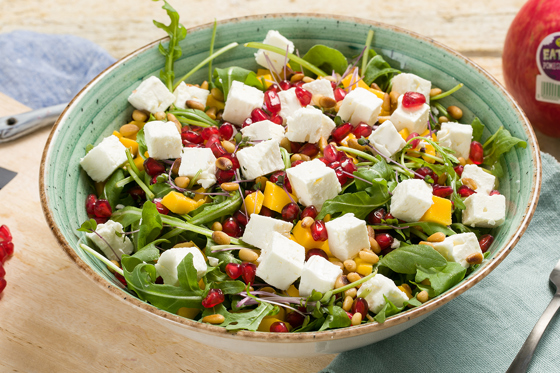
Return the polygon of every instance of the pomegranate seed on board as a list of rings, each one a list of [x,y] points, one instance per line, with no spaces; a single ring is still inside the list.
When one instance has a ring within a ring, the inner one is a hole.
[[[492,244],[494,240],[494,238],[493,236],[489,234],[484,234],[486,235],[481,236],[479,240],[479,244],[482,251],[484,253],[489,249]]]
[[[454,171],[456,172],[459,177],[461,177],[464,169],[464,166],[460,165],[458,165],[454,167]]]
[[[4,258],[0,258],[0,261],[2,261],[6,258],[12,255],[13,255],[14,250],[14,246],[13,242],[9,241],[2,241],[4,242],[0,242],[0,250],[1,252],[0,257],[4,256],[2,257]]]
[[[337,161],[341,162],[341,163],[349,158],[344,151],[339,151],[337,154]]]
[[[7,284],[6,280],[4,278],[0,278],[0,294],[2,293],[5,288]]]
[[[358,312],[362,314],[362,319],[365,319],[368,313],[369,306],[365,298],[356,298],[352,306],[352,311],[354,314]]]
[[[311,249],[307,251],[305,259],[305,261],[310,260],[308,259],[315,255],[318,255],[322,257],[327,260],[328,260],[328,256],[326,252],[325,251],[321,249],[315,248],[316,249]]]
[[[244,226],[246,226],[248,223],[248,219],[244,212],[240,210],[238,210],[233,214],[233,218],[240,224]]]
[[[299,86],[296,86],[295,91],[296,96],[298,99],[301,105],[305,107],[306,106],[310,104],[312,99],[312,93]]]
[[[234,129],[233,125],[229,122],[225,122],[220,126],[219,130],[219,134],[221,139],[226,140],[230,140],[233,135]]]
[[[458,188],[457,193],[462,197],[467,197],[477,192],[475,192],[475,191],[465,185],[462,185],[462,186]]]
[[[328,238],[328,233],[325,224],[322,220],[318,220],[313,223],[310,228],[312,237],[314,241],[326,241]]]
[[[112,212],[111,206],[110,205],[108,201],[103,199],[98,199],[94,206],[94,214],[96,217],[107,218],[111,216]]]
[[[413,140],[410,144],[413,150],[414,149],[419,145],[419,144],[421,140],[419,139]],[[406,140],[407,142],[412,139],[420,136],[418,133],[414,132],[408,136]]]
[[[214,135],[219,136],[219,129],[216,127],[206,127],[208,128],[203,128],[202,132],[201,130],[201,135],[204,140],[208,140]]]
[[[300,164],[304,162],[303,160],[299,160],[292,162],[291,165],[292,168],[295,167]]]
[[[335,161],[331,163],[327,166],[332,169],[336,169],[341,167],[341,163],[337,161]]]
[[[0,264],[0,278],[4,278],[6,274],[5,270],[2,264]]]
[[[231,181],[235,176],[235,172],[232,168],[232,170],[224,170],[218,169],[216,172],[217,183],[220,184]]]
[[[343,100],[347,94],[347,93],[344,89],[340,88],[336,88],[334,91],[334,95],[335,99],[337,102]]]
[[[143,164],[145,170],[147,174],[153,177],[154,176],[160,175],[161,173],[165,172],[165,167],[164,165],[153,158],[150,157],[145,160]]]
[[[252,263],[246,262],[245,262],[241,264],[242,273],[242,277],[244,281],[246,284],[250,284],[254,283],[255,278],[256,274],[256,265]]]
[[[365,123],[360,123],[354,128],[352,132],[356,137],[358,140],[362,137],[368,138],[371,134],[373,130],[372,127]]]
[[[484,156],[483,155],[483,148],[482,144],[476,141],[472,141],[470,147],[469,159],[475,164],[478,165],[482,164]]]
[[[288,177],[285,177],[284,181],[284,185],[286,189],[289,193],[293,193],[291,185]]]
[[[316,144],[308,143],[304,145],[299,149],[299,153],[302,154],[306,155],[312,158],[312,157],[316,156],[319,152],[319,148]]]
[[[211,308],[220,304],[224,302],[225,298],[225,297],[221,289],[210,289],[206,297],[202,301],[202,303],[203,307],[207,308]]]
[[[434,185],[433,188],[433,195],[441,198],[445,198],[449,196],[453,193],[453,188],[449,186]]]
[[[285,322],[275,322],[271,324],[270,328],[270,332],[275,333],[285,333],[289,332],[288,328],[287,327],[284,323]]]
[[[380,224],[382,223],[382,219],[385,219],[386,211],[384,208],[378,208],[370,213],[367,217],[367,222],[372,225],[375,224]]]
[[[424,95],[418,92],[410,92],[410,91],[405,93],[402,100],[402,107],[411,110],[418,108],[424,104],[426,103],[426,99]]]
[[[218,143],[222,144],[221,143],[219,137],[219,135],[212,135],[207,141],[206,139],[205,147],[207,148],[211,148],[213,144]]]
[[[253,122],[253,121],[250,117],[246,119],[245,120],[242,125],[242,129],[243,128],[250,126]]]
[[[238,237],[237,236],[239,232],[239,225],[236,220],[232,217],[231,217],[227,219],[222,223],[222,231],[230,236],[234,237]]]
[[[346,313],[350,320],[352,319],[353,315],[353,314],[347,311],[346,312]]]
[[[90,194],[86,199],[86,204],[85,202],[86,208],[86,210],[87,214],[91,216],[94,215],[94,208],[96,201],[97,203],[97,198],[95,194]],[[3,235],[0,229],[0,240],[1,240]],[[1,226],[0,228],[1,230]]]
[[[181,137],[183,141],[186,141],[195,144],[201,144],[204,140],[201,135],[193,131],[186,131],[181,133]]]
[[[274,114],[278,114],[281,110],[281,102],[279,97],[275,90],[267,90],[264,94],[264,100],[266,107],[268,111]]]
[[[291,222],[299,218],[300,213],[300,209],[296,203],[291,202],[284,206],[281,213],[282,217],[282,219],[286,221]]]
[[[319,158],[316,159],[318,159],[326,165],[328,166],[329,164],[325,158],[323,157]]]
[[[251,118],[253,122],[253,123],[262,121],[270,119],[269,118],[269,116],[260,108],[256,108],[252,110],[251,114]]]
[[[318,212],[317,208],[313,205],[309,205],[303,209],[301,216],[301,219],[304,219],[306,217],[310,217],[314,219],[317,217],[318,213]]]
[[[350,123],[346,123],[334,129],[332,133],[331,134],[335,142],[340,143],[344,138],[350,134],[353,128],[352,124]]]
[[[497,190],[493,190],[488,194],[491,196],[496,195],[500,195],[500,192]]]
[[[160,201],[156,201],[158,202],[155,202],[156,208],[160,214],[167,215],[170,213],[169,209],[163,205]]]
[[[159,176],[155,176],[151,178],[150,185],[156,184],[157,182],[157,177]]]
[[[225,267],[225,271],[228,276],[233,279],[235,279],[239,278],[242,274],[242,268],[240,264],[236,263],[228,263]]]
[[[334,146],[329,144],[329,145],[326,146],[323,151],[324,157],[327,162],[329,164],[335,161],[336,161],[338,152],[335,148]]]
[[[390,248],[394,241],[393,237],[386,233],[375,234],[375,239],[379,245],[382,251]]]
[[[4,225],[0,226],[0,241],[2,238],[6,241],[12,241],[13,238],[9,229],[8,226]]]
[[[386,214],[386,215],[384,219],[386,220],[395,219],[394,216],[390,213]]]
[[[286,315],[286,319],[285,321],[289,323],[292,327],[293,328],[297,328],[301,326],[305,320],[304,316],[297,312],[291,312]],[[306,309],[302,310],[305,311],[305,310]]]
[[[283,90],[287,90],[291,88],[291,83],[289,81],[285,80],[284,80],[279,83],[281,89]]]

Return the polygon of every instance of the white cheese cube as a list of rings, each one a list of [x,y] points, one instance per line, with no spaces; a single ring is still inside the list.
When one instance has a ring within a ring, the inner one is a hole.
[[[95,233],[86,233],[87,237],[94,242],[97,247],[103,252],[108,259],[113,260],[120,260],[123,254],[130,255],[133,251],[134,247],[130,239],[123,235],[120,238],[116,233],[123,234],[123,227],[120,223],[109,220],[103,224],[98,224]]]
[[[293,282],[297,280],[301,275],[303,268],[305,257],[305,248],[297,243],[277,232],[273,232],[269,246],[266,255],[262,256],[261,262],[257,268],[256,275],[262,279],[268,284],[273,286],[281,290],[287,290]]]
[[[406,294],[396,286],[393,280],[381,274],[376,274],[374,277],[362,284],[357,293],[358,298],[364,291],[369,291],[368,295],[364,297],[368,304],[369,310],[376,314],[380,312],[382,308],[386,305],[385,297],[397,307],[401,307],[409,300]]]
[[[263,42],[263,44],[271,45],[282,49],[285,53],[281,54],[275,53],[259,49],[255,55],[256,62],[260,65],[264,67],[280,74],[286,61],[285,52],[293,53],[294,49],[294,44],[289,40],[275,30],[269,30]],[[264,55],[266,54],[272,65],[272,68]]]
[[[261,141],[272,139],[280,142],[284,138],[285,130],[283,126],[273,122],[269,120],[263,120],[265,121],[255,122],[248,126],[241,129],[242,137],[247,137],[251,140],[256,141],[254,140]]]
[[[150,157],[156,159],[175,159],[181,156],[182,146],[182,141],[181,136],[174,122],[151,121],[147,123],[143,128],[145,137],[145,141],[148,151]]]
[[[193,265],[197,272],[197,280],[203,277],[207,270],[207,265],[203,255],[198,247],[176,247],[163,252],[155,266],[157,274],[162,277],[163,280],[166,285],[179,286],[179,283],[177,267],[188,254],[193,254]]]
[[[129,103],[137,109],[140,110],[145,110],[153,113],[165,111],[169,106],[175,102],[175,95],[169,91],[169,90],[161,80],[155,76],[151,76],[146,80],[142,82],[139,86],[128,98]]]
[[[490,196],[484,194],[476,193],[468,197],[464,201],[466,208],[463,212],[462,215],[463,224],[474,227],[493,228],[503,224],[505,220],[505,196],[501,195],[494,195]]]
[[[430,207],[433,203],[432,196],[432,189],[425,181],[418,179],[411,179],[400,182],[393,191],[393,195],[391,199],[390,212],[395,218],[410,222],[415,222],[419,220]]]
[[[334,91],[330,81],[326,79],[318,79],[311,82],[303,84],[302,88],[312,93],[312,95],[320,95],[334,99],[335,99],[334,95]]]
[[[408,73],[402,73],[392,78],[392,91],[395,91],[402,95],[409,91],[422,93],[426,98],[426,102],[430,101],[431,82],[420,77],[416,75]]]
[[[461,157],[468,159],[470,150],[470,146],[472,139],[473,128],[469,125],[466,125],[453,122],[446,122],[441,125],[441,129],[437,133],[437,137],[440,145],[451,149],[456,152],[455,157]]]
[[[312,255],[304,265],[299,286],[299,294],[303,297],[307,297],[311,294],[313,290],[324,293],[333,289],[336,280],[343,272],[341,268],[318,255]]]
[[[200,184],[204,189],[208,188],[216,182],[216,158],[210,148],[184,148],[181,155],[181,163],[178,171],[179,176],[185,176],[191,179],[200,171],[201,171],[197,178],[196,183]]]
[[[254,146],[250,147],[246,147],[236,153],[243,175],[248,179],[253,179],[279,170],[283,170],[285,166],[279,149],[279,143],[275,139],[261,142]]]
[[[93,180],[97,182],[103,182],[118,168],[127,161],[126,152],[126,148],[119,140],[116,136],[112,135],[103,140],[86,154],[80,161],[80,165]]]
[[[398,132],[390,120],[387,120],[376,129],[372,133],[368,138],[372,146],[381,153],[386,156],[390,157],[397,152],[404,148],[406,142]]]
[[[465,183],[464,179],[471,179],[471,186],[473,180],[475,185],[476,184],[474,189],[477,193],[482,194],[488,195],[494,189],[496,177],[491,174],[485,171],[480,167],[476,165],[472,164],[466,164],[464,168],[461,178],[462,183]]]
[[[287,123],[287,129],[286,136],[290,141],[297,142],[305,142],[314,143],[318,142],[321,137],[325,137],[327,139],[332,131],[336,126],[333,120],[322,113],[322,111],[312,106],[307,106],[296,111],[293,116],[288,118]]]
[[[445,238],[443,242],[432,243],[434,248],[449,261],[460,263],[464,267],[468,269],[469,265],[465,259],[472,254],[478,253],[483,254],[476,236],[473,232],[467,232],[469,233],[456,234]]]
[[[272,232],[277,232],[288,238],[290,237],[290,233],[293,227],[293,224],[282,220],[256,214],[252,214],[243,234],[242,239],[245,242],[262,250],[261,257],[264,256],[267,249],[272,238],[271,235]]]
[[[264,93],[258,89],[244,84],[244,83],[237,81],[233,81],[226,100],[223,116],[224,121],[228,121],[235,124],[240,125],[250,116],[253,109],[262,107],[264,99]]]
[[[295,93],[295,87],[287,90],[277,92],[280,99],[281,105],[281,110],[279,114],[283,119],[283,122],[286,123],[288,118],[294,115],[296,111],[302,108],[301,104]]]
[[[337,196],[341,191],[341,186],[334,170],[328,167],[321,160],[315,159],[311,161],[304,162],[294,167],[287,169],[287,175],[293,190],[298,198],[299,202],[305,206],[313,205],[320,211],[324,202]]]
[[[412,110],[403,108],[402,103],[403,96],[401,95],[398,99],[398,105],[396,110],[392,114],[390,118],[391,121],[399,132],[406,127],[410,133],[417,132],[415,133],[422,134],[427,129],[430,109],[429,105],[425,104]]]
[[[361,250],[370,248],[369,238],[365,221],[357,218],[352,213],[348,213],[340,217],[325,223],[328,235],[329,247],[332,254],[337,258],[342,261],[356,257]]]
[[[206,106],[206,102],[209,94],[209,90],[190,85],[186,85],[185,82],[181,82],[178,86],[173,93],[176,99],[175,99],[174,103],[177,108],[183,109],[187,108],[186,101],[191,100],[196,101]]]
[[[358,87],[345,96],[337,115],[340,116],[343,121],[352,123],[355,126],[362,122],[364,122],[371,126],[372,126],[377,122],[383,101],[372,92],[364,88]]]

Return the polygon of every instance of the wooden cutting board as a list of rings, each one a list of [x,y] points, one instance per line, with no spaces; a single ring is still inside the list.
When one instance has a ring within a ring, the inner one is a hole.
[[[0,145],[0,166],[18,173],[16,177],[0,191],[0,224],[7,224],[14,236],[15,255],[5,263],[7,286],[0,298],[0,372],[105,372],[110,371],[231,372],[314,372],[326,367],[335,355],[293,359],[265,358],[225,352],[193,341],[169,331],[154,321],[149,316],[114,298],[85,276],[59,246],[47,225],[40,204],[38,185],[39,170],[42,152],[51,129],[47,128],[25,137]],[[27,111],[27,107],[0,93],[0,117]]]

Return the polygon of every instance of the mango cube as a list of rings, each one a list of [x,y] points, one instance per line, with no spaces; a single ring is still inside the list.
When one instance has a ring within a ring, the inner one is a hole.
[[[279,213],[281,213],[284,206],[292,202],[289,197],[287,192],[281,187],[267,180],[265,187],[263,205],[268,208]],[[297,197],[291,194],[290,195],[296,203],[297,201]]]
[[[132,156],[134,157],[137,155],[139,146],[137,142],[133,140],[126,138],[123,137],[119,138],[119,140],[124,146],[130,150]]]
[[[430,144],[426,144],[422,147],[425,149],[425,154],[428,154],[432,156],[435,156],[436,154],[434,147]],[[422,157],[426,162],[431,163],[435,163],[435,161],[433,158],[425,156],[422,156]]]
[[[162,204],[174,213],[182,215],[183,214],[187,214],[197,208],[204,203],[204,200],[196,201],[176,191],[172,191],[167,194],[161,201]]]
[[[436,196],[432,196],[433,203],[420,219],[420,221],[424,221],[437,223],[446,226],[450,225],[452,222],[452,204],[450,200],[442,198]]]
[[[112,135],[113,135],[119,138],[120,139],[124,137],[120,134],[121,133],[117,131],[113,131]]]
[[[329,247],[328,240],[327,239],[321,247],[321,249],[329,256],[327,257],[331,257],[333,256],[331,252]]]
[[[369,263],[358,257],[357,256],[354,260],[357,266],[356,272],[364,276],[366,276],[372,273],[373,269],[373,264]]]
[[[291,297],[298,297],[300,296],[299,291],[293,284],[286,290],[287,295]]]
[[[405,141],[407,141],[408,136],[409,138],[410,133],[408,129],[409,128],[403,128],[402,130],[398,132]]]
[[[249,195],[245,198],[245,205],[247,210],[247,214],[250,215],[254,213],[259,214],[262,208],[264,199],[265,198],[262,192],[260,190],[256,192]]]
[[[356,79],[353,79],[353,73],[349,73],[341,82],[346,90],[351,84],[355,82]],[[359,87],[370,90],[370,88],[364,81],[359,78],[357,79],[360,79],[357,84],[352,84],[352,89]]]
[[[340,141],[342,142],[340,142],[342,146],[348,147],[348,141],[352,139],[356,139],[356,136],[352,133],[351,133],[345,137],[345,138]]]
[[[315,248],[322,248],[325,242],[323,241],[315,241],[312,236],[310,228],[304,228],[301,226],[301,222],[300,220],[293,229],[292,233],[294,237],[296,242],[302,246],[307,250]]]
[[[143,162],[144,164],[144,159],[140,156],[139,155],[134,159],[134,163],[140,172],[144,170]]]
[[[261,322],[257,330],[263,332],[270,332],[270,328],[273,323],[278,322],[283,322],[283,320],[281,320],[275,317],[265,317]],[[287,325],[288,330],[291,330],[291,327],[289,323],[285,323],[286,327]]]

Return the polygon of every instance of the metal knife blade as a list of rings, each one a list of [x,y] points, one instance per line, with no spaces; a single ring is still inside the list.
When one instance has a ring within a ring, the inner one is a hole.
[[[0,117],[0,143],[7,142],[30,133],[40,128],[53,124],[60,115],[67,105],[66,103],[39,109],[15,115]]]
[[[17,174],[16,172],[0,167],[0,189],[1,189],[11,181]]]

